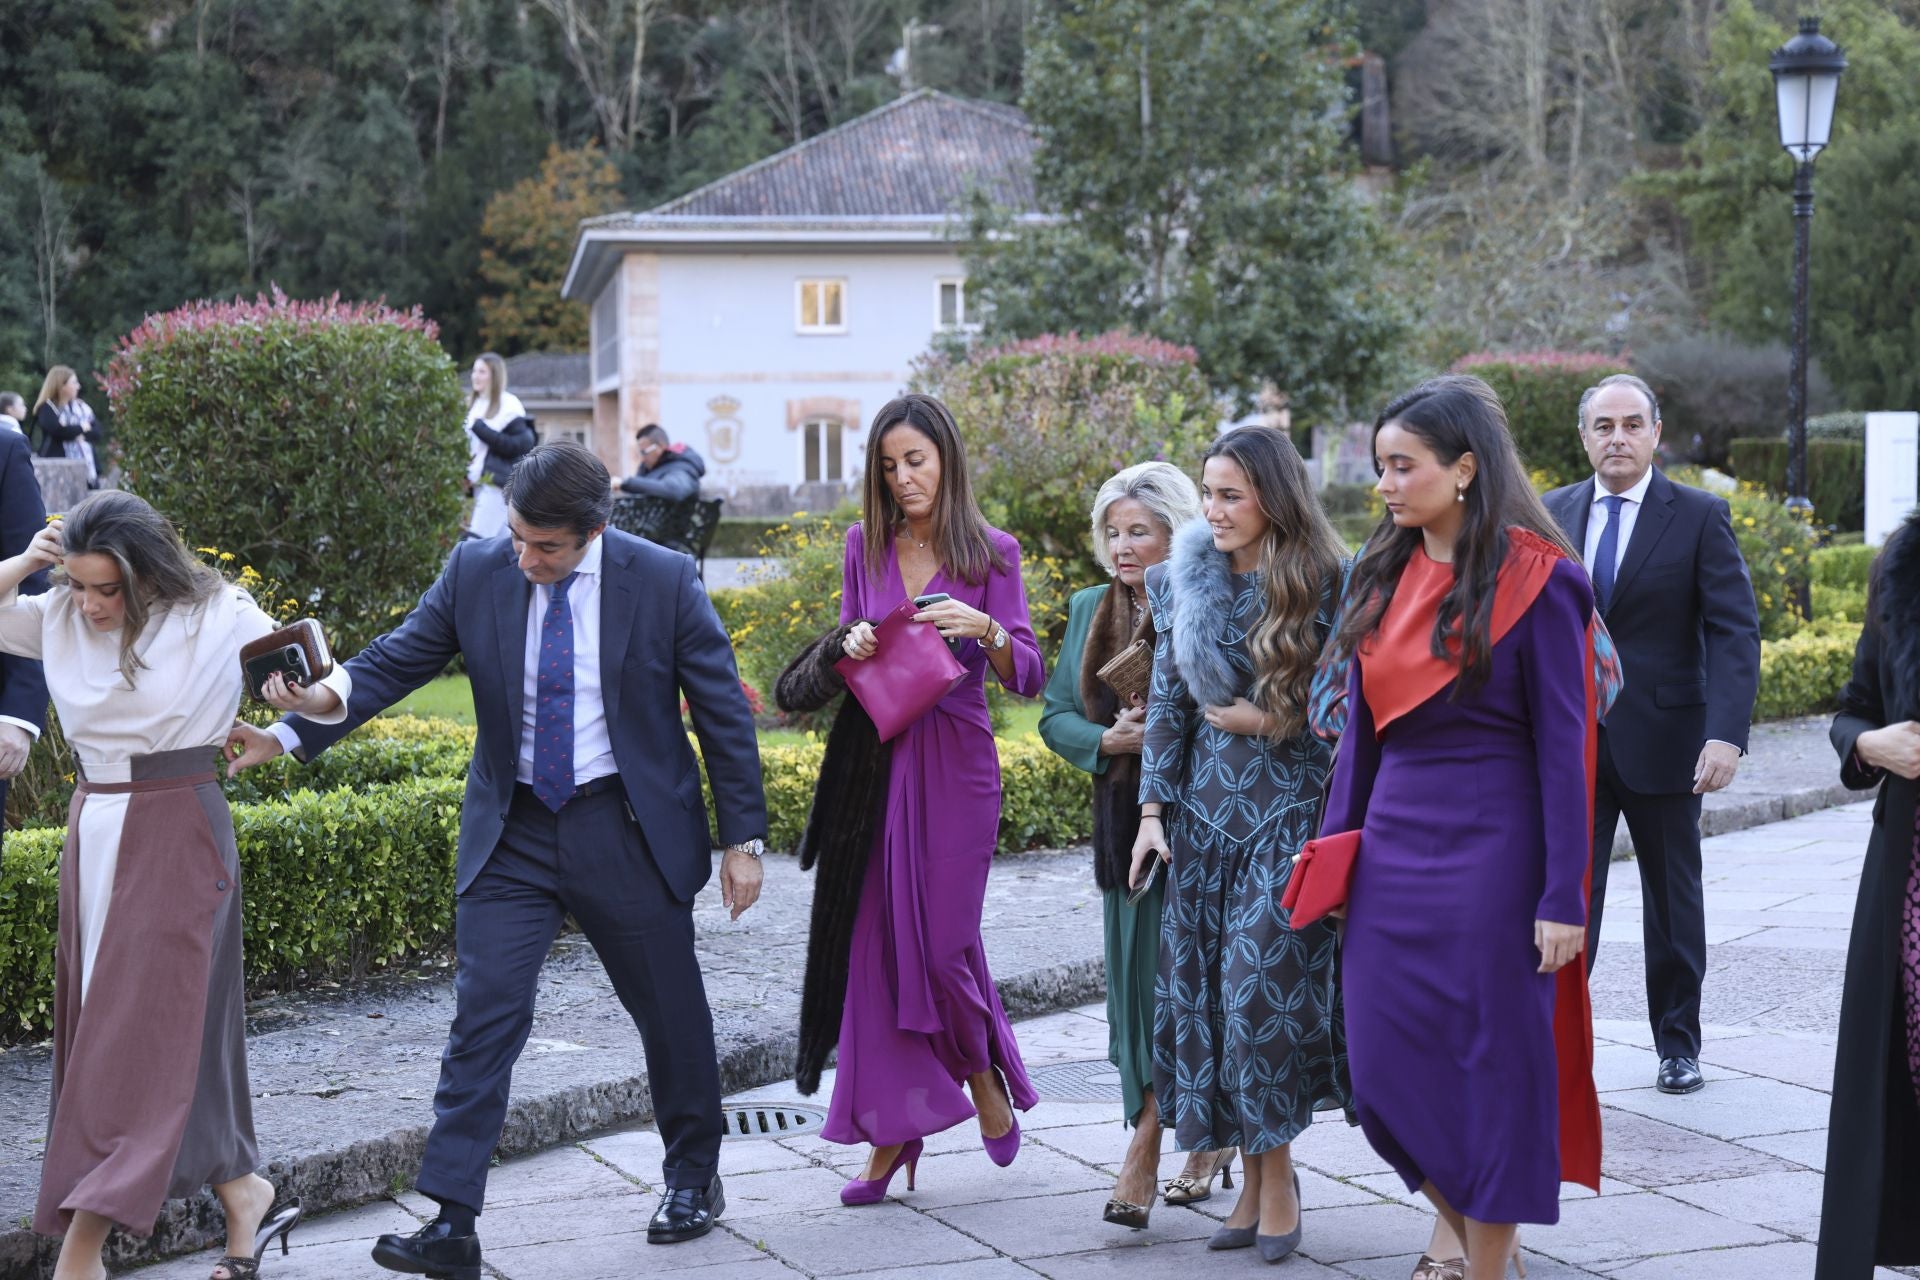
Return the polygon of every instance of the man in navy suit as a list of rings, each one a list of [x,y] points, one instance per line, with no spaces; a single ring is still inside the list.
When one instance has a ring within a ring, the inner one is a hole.
[[[45,725],[48,695],[41,662],[0,654],[0,812],[4,810],[9,781],[23,769],[31,749]],[[27,438],[17,430],[0,428],[0,560],[22,553],[46,521],[41,495],[31,466],[32,448]],[[38,594],[49,587],[45,569],[27,579],[20,588],[22,594]]]
[[[1594,583],[1596,604],[1618,648],[1626,685],[1600,728],[1588,956],[1590,968],[1597,953],[1607,874],[1618,820],[1625,816],[1641,873],[1649,1014],[1660,1065],[1655,1085],[1666,1093],[1691,1093],[1701,1088],[1699,1010],[1706,954],[1699,816],[1702,796],[1729,784],[1745,751],[1758,681],[1760,641],[1755,599],[1724,498],[1671,481],[1652,464],[1662,429],[1657,402],[1648,384],[1631,375],[1614,375],[1589,388],[1581,399],[1579,429],[1596,475],[1547,494],[1544,502],[1584,559]]]
[[[722,897],[736,918],[758,898],[766,819],[755,729],[728,639],[687,557],[606,527],[612,497],[607,469],[581,446],[554,442],[526,453],[506,487],[508,536],[463,542],[411,615],[346,664],[355,681],[345,720],[331,725],[292,715],[265,732],[236,723],[228,745],[236,772],[287,750],[308,759],[436,675],[459,653],[471,677],[478,730],[465,796],[457,858],[456,1007],[417,1188],[442,1206],[437,1220],[413,1235],[382,1236],[373,1259],[391,1270],[478,1280],[482,1268],[475,1219],[482,1207],[487,1169],[505,1119],[511,1070],[529,1034],[540,967],[568,914],[593,945],[644,1043],[656,1120],[665,1143],[664,1198],[648,1229],[651,1243],[669,1243],[704,1236],[725,1206],[717,1166],[723,1125],[712,1021],[696,957],[691,902],[712,873],[711,851],[698,767],[680,718],[683,691],[712,787],[723,854]],[[306,691],[309,715],[337,710],[338,696],[317,686]]]

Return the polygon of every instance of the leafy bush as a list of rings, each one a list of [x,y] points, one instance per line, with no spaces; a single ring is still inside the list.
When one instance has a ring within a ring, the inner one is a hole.
[[[357,976],[405,957],[442,949],[452,937],[454,866],[463,783],[459,778],[426,778],[365,791],[297,792],[284,801],[235,805],[233,817],[242,870],[247,978],[253,987],[282,987],[302,979]],[[51,1024],[52,969],[57,923],[57,870],[64,833],[55,827],[10,832],[0,875],[0,1038],[17,1039],[44,1033]]]
[[[379,304],[292,301],[278,292],[253,302],[200,302],[148,319],[122,340],[105,376],[129,486],[174,519],[191,544],[213,543],[295,590],[327,627],[339,654],[347,657],[409,610],[438,570],[458,531],[464,456],[460,393],[453,366],[420,311],[402,314]]]
[[[967,445],[977,499],[990,522],[1020,539],[1026,561],[1061,560],[1061,578],[1075,588],[1104,580],[1090,545],[1090,507],[1099,486],[1118,470],[1143,461],[1165,460],[1193,474],[1213,435],[1218,415],[1192,349],[1117,332],[1094,337],[1046,336],[968,352],[937,351],[916,364],[912,388],[938,396],[951,408]],[[1051,644],[1061,636],[1052,621],[1040,634]]]
[[[1743,480],[1738,491],[1728,496],[1733,529],[1752,581],[1763,639],[1772,640],[1790,636],[1801,626],[1797,606],[1797,588],[1809,572],[1813,541],[1812,532],[1773,496]]]
[[[1578,405],[1583,390],[1607,376],[1628,371],[1623,362],[1601,355],[1544,351],[1527,353],[1484,353],[1467,356],[1454,364],[1453,372],[1473,374],[1489,383],[1503,402],[1516,443],[1528,468],[1549,488],[1590,477],[1592,470],[1579,434]]]
[[[1762,646],[1760,687],[1754,710],[1754,719],[1761,720],[1816,714],[1834,709],[1839,692],[1849,677],[1858,635],[1857,625],[1840,632],[1813,629],[1782,639],[1765,641]]]
[[[1812,581],[1814,585],[1856,590],[1864,593],[1869,586],[1873,564],[1880,548],[1856,544],[1823,547],[1812,553],[1811,560]]]
[[[1656,343],[1634,354],[1634,371],[1649,383],[1660,400],[1664,446],[1677,455],[1705,465],[1726,466],[1729,444],[1737,437],[1779,436],[1787,424],[1789,350],[1781,343],[1747,343],[1722,335],[1687,335]],[[1808,370],[1809,411],[1817,413],[1833,407],[1836,398],[1816,361]]]
[[[1809,418],[1807,424],[1808,439],[1837,440],[1848,440],[1865,443],[1865,414],[1861,412],[1843,411],[1818,415]]]
[[[809,641],[839,623],[844,559],[844,530],[859,518],[849,508],[829,516],[809,517],[803,512],[775,526],[758,550],[764,560],[747,586],[715,590],[710,595],[720,620],[731,638],[742,679],[771,696],[780,672]],[[797,724],[824,728],[831,720],[831,709],[795,719]]]
[[[1865,445],[1857,441],[1809,438],[1806,444],[1807,496],[1812,502],[1814,523],[1851,531],[1864,527]],[[1729,466],[1736,476],[1764,486],[1780,499],[1788,496],[1787,477],[1790,458],[1790,442],[1779,437],[1745,438],[1732,439],[1728,448]]]

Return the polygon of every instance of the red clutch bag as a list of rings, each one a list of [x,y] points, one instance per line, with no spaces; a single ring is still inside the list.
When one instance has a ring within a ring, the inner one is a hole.
[[[1350,831],[1309,840],[1295,860],[1289,880],[1282,896],[1282,905],[1289,910],[1291,927],[1297,929],[1321,920],[1331,911],[1343,909],[1348,902],[1352,878],[1360,844],[1360,832]]]
[[[833,665],[874,723],[880,741],[890,741],[944,698],[966,674],[966,669],[953,654],[935,626],[910,621],[920,609],[909,598],[896,607],[874,628],[878,650],[864,662],[844,656]]]

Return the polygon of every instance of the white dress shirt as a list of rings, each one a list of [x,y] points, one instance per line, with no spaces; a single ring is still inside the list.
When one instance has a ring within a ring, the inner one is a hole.
[[[574,777],[576,785],[617,772],[602,698],[599,656],[604,538],[596,537],[590,544],[567,594],[573,621],[574,681]],[[542,627],[554,588],[537,584],[530,593],[524,653],[522,726],[515,780],[529,784],[533,781],[534,736],[538,705],[537,684]]]
[[[1608,509],[1602,500],[1612,495],[1626,499],[1621,506],[1619,517],[1621,525],[1615,550],[1614,570],[1616,575],[1626,553],[1639,513],[1648,491],[1654,469],[1650,467],[1634,486],[1619,495],[1612,494],[1596,476],[1593,483],[1594,490],[1587,527],[1583,559],[1590,575],[1594,574],[1596,556],[1608,517]]]

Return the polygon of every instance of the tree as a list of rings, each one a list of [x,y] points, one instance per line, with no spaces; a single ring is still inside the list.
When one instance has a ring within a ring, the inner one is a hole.
[[[1377,217],[1351,184],[1343,141],[1348,110],[1338,33],[1318,0],[1090,0],[1041,9],[1030,30],[1023,105],[1040,135],[1035,175],[1039,204],[1054,217],[1048,226],[1014,225],[1002,211],[976,210],[969,250],[970,286],[986,305],[991,333],[1008,336],[1125,327],[1196,348],[1209,383],[1247,403],[1269,382],[1309,413],[1335,410],[1368,394],[1401,334],[1403,319],[1381,269],[1392,253]]]
[[[1920,21],[1876,0],[1831,0],[1822,11],[1822,31],[1844,47],[1850,63],[1841,81],[1830,146],[1820,157],[1811,269],[1810,344],[1848,408],[1909,407],[1920,401],[1913,360],[1915,138],[1920,136],[1920,86],[1911,71],[1920,60]],[[1758,11],[1751,0],[1730,0],[1712,35],[1704,124],[1685,147],[1686,168],[1641,181],[1645,193],[1670,200],[1684,218],[1706,279],[1705,293],[1711,318],[1734,334],[1752,341],[1783,341],[1790,335],[1793,266],[1792,161],[1780,151],[1771,81],[1763,70],[1770,51],[1790,37],[1790,28]]]
[[[491,200],[481,227],[480,275],[486,286],[480,305],[483,342],[505,352],[585,349],[589,338],[588,311],[581,302],[563,300],[560,291],[581,220],[616,209],[620,196],[617,173],[596,145],[569,151],[552,146],[539,172]]]

